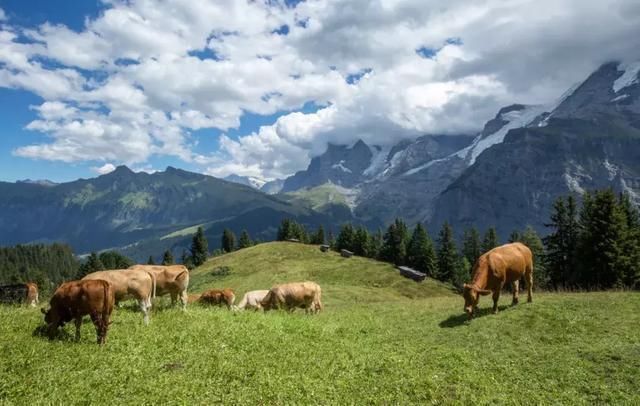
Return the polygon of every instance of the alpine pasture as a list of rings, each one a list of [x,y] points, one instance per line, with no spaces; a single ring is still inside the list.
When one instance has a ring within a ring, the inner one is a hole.
[[[490,315],[491,297],[482,297],[480,316],[468,323],[463,312],[463,299],[446,285],[428,279],[420,284],[400,276],[391,265],[357,257],[346,259],[335,253],[321,253],[318,247],[291,243],[267,243],[211,259],[191,273],[190,293],[225,287],[234,289],[238,301],[247,290],[270,288],[274,283],[313,280],[322,285],[325,310],[317,316],[280,312],[236,312],[190,304],[188,312],[166,307],[167,299],[156,299],[150,325],[145,327],[132,306],[115,309],[106,345],[96,346],[94,329],[87,317],[79,344],[73,340],[72,322],[53,342],[38,334],[43,318],[37,309],[14,306],[0,306],[0,404],[116,403],[121,404],[427,404],[432,403],[499,404],[640,404],[637,386],[640,373],[640,294],[631,292],[562,293],[534,293],[534,303],[510,307],[511,297],[503,292],[498,315]]]

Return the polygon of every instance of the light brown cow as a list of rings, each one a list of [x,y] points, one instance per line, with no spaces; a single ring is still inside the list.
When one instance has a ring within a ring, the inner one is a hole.
[[[183,310],[185,310],[188,302],[188,295],[187,290],[189,283],[189,270],[183,265],[171,265],[167,266],[157,265],[134,265],[128,269],[135,269],[142,270],[154,273],[156,278],[156,296],[162,296],[167,294],[171,294],[171,301],[172,305],[176,304],[178,297],[182,305]]]
[[[110,322],[110,318],[115,301],[114,291],[110,283],[102,280],[83,280],[63,283],[55,292],[50,301],[50,310],[41,309],[45,316],[49,337],[52,338],[58,328],[75,318],[76,340],[80,340],[80,332],[83,316],[89,315],[96,329],[97,339],[97,344],[104,344]]]
[[[155,296],[156,285],[155,274],[140,270],[124,269],[118,270],[99,271],[86,275],[82,280],[104,280],[110,283],[114,289],[116,302],[129,298],[133,298],[138,301],[140,308],[143,313],[143,319],[145,324],[149,324],[149,312],[152,306],[151,298]]]
[[[237,307],[239,309],[251,309],[258,310],[262,309],[261,302],[269,292],[269,290],[256,290],[252,291],[245,293],[245,294]]]
[[[299,307],[305,309],[305,312],[317,313],[323,309],[321,298],[321,288],[316,282],[301,282],[278,285],[272,287],[261,302],[261,305],[265,311],[282,308],[291,312]]]
[[[35,308],[39,301],[37,284],[33,283],[21,283],[19,284],[13,284],[0,286],[0,303],[24,303]]]
[[[464,309],[470,320],[473,316],[474,309],[476,310],[480,295],[493,294],[493,312],[497,314],[499,294],[505,284],[511,283],[513,288],[513,305],[518,304],[519,281],[524,275],[528,296],[528,302],[532,302],[533,268],[532,251],[522,243],[511,243],[493,249],[479,257],[473,268],[473,281],[469,284],[464,284],[463,295],[465,302]]]
[[[39,302],[39,294],[37,284],[33,283],[26,283],[27,291],[26,304],[31,306],[32,307],[36,307]]]
[[[212,289],[207,291],[202,294],[198,300],[199,303],[205,304],[216,305],[220,305],[225,304],[229,310],[231,309],[235,300],[235,295],[232,289],[225,288],[221,290],[217,289]]]

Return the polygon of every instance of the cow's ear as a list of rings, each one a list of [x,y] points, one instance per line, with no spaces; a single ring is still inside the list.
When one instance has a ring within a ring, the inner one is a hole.
[[[493,293],[491,290],[482,289],[478,289],[477,292],[481,295],[485,296],[490,294]]]

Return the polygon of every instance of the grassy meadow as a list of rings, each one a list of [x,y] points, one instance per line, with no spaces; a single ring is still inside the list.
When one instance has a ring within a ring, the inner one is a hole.
[[[534,303],[508,307],[509,297],[503,296],[499,315],[489,315],[490,299],[481,299],[482,315],[467,324],[462,313],[462,299],[434,280],[419,284],[402,278],[388,265],[361,258],[344,259],[335,254],[323,254],[315,247],[272,242],[211,260],[192,274],[193,292],[213,287],[236,288],[238,301],[243,291],[268,287],[275,282],[310,279],[321,283],[326,311],[316,316],[282,313],[230,312],[225,309],[191,306],[187,312],[156,306],[149,327],[143,326],[141,315],[126,307],[115,310],[106,346],[96,346],[93,325],[85,322],[80,343],[73,342],[73,325],[68,325],[60,338],[50,341],[36,333],[43,317],[37,309],[0,306],[0,403],[175,404],[439,404],[443,403],[490,404],[636,404],[640,403],[640,293],[582,293],[534,295]]]

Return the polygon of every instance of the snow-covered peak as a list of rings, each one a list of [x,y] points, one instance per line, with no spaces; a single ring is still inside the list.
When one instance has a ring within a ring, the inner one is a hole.
[[[616,94],[621,90],[633,84],[638,83],[638,75],[640,72],[640,61],[636,62],[630,63],[622,63],[618,65],[618,71],[623,71],[623,74],[614,81],[613,86],[613,90]]]
[[[260,189],[268,182],[265,180],[257,177],[249,176],[243,176],[232,174],[224,178],[224,180],[244,185],[249,186],[255,189]]]

